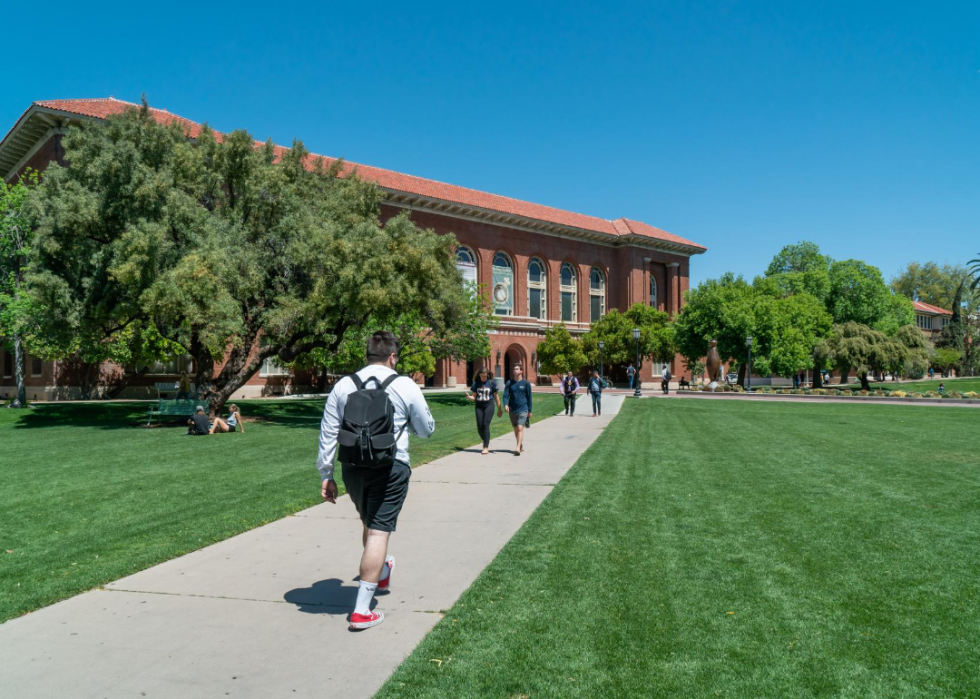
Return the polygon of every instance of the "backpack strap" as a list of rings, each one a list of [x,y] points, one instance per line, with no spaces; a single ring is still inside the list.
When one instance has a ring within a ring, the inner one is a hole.
[[[389,377],[383,382],[380,385],[381,390],[386,390],[393,382],[395,380],[401,377],[401,375],[396,373]]]
[[[360,391],[364,389],[364,384],[360,377],[355,373],[353,373],[348,376],[351,378],[355,385],[356,390]]]

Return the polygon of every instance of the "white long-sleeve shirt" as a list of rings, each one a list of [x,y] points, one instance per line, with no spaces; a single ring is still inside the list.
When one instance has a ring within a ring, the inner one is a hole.
[[[435,431],[435,423],[421,390],[411,377],[400,377],[386,388],[394,410],[394,432],[399,435],[395,459],[409,465],[409,432],[423,438],[429,437]],[[333,480],[334,463],[338,445],[337,439],[348,397],[358,389],[351,378],[345,377],[338,381],[327,399],[321,424],[317,467],[323,480]],[[397,372],[383,365],[368,365],[356,373],[364,383],[372,376],[381,382]],[[375,382],[369,382],[366,387],[373,387]]]

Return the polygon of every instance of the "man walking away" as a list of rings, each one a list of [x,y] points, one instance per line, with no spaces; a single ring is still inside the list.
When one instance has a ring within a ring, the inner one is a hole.
[[[669,383],[671,379],[671,374],[668,367],[665,365],[662,372],[662,390],[664,395],[669,395]]]
[[[577,397],[577,392],[580,387],[578,380],[574,375],[572,371],[568,371],[566,376],[562,381],[561,388],[561,392],[564,398],[565,416],[574,416],[575,405]]]
[[[601,415],[601,403],[602,383],[598,371],[593,371],[587,387],[587,391],[592,400],[593,418]]]
[[[636,370],[632,363],[630,363],[626,371],[627,373],[629,384],[629,388],[633,390],[633,385],[636,373]]]
[[[523,371],[520,364],[516,364],[512,371],[513,378],[505,384],[504,397],[505,409],[509,414],[516,440],[515,456],[519,456],[523,450],[523,438],[525,426],[532,416],[532,388],[530,383],[523,379]]]
[[[435,424],[421,391],[412,378],[396,374],[399,351],[398,341],[392,333],[380,330],[369,338],[366,351],[368,366],[338,381],[326,402],[321,428],[317,466],[322,478],[321,494],[324,500],[335,504],[338,492],[334,477],[334,459],[339,449],[345,485],[363,524],[359,587],[355,608],[350,617],[350,629],[361,630],[381,623],[385,617],[380,611],[370,610],[375,591],[388,591],[395,558],[387,555],[389,535],[395,530],[398,516],[407,495],[411,473],[409,454],[409,432],[421,437],[428,437],[434,432]]]

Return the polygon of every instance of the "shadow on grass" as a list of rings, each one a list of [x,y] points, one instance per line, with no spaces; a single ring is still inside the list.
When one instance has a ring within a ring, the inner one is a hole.
[[[136,403],[57,403],[38,405],[20,414],[13,426],[17,429],[30,429],[75,426],[108,429],[131,429],[146,425],[148,409],[156,403],[151,401]],[[322,417],[326,397],[304,399],[237,401],[246,420],[253,417],[264,424],[307,429],[317,427]],[[425,397],[432,406],[455,407],[472,405],[462,394],[430,394]],[[160,427],[186,428],[186,417],[154,422]]]

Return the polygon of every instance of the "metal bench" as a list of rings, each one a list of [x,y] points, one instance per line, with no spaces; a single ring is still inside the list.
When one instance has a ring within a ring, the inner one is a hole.
[[[165,400],[162,399],[157,401],[157,405],[148,409],[148,418],[147,425],[151,424],[154,418],[167,417],[189,417],[194,414],[197,406],[202,406],[207,413],[209,406],[209,401]]]

